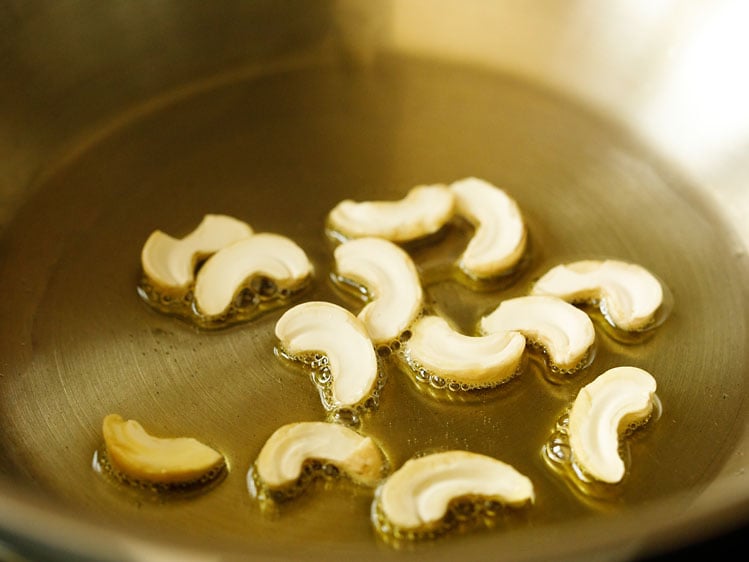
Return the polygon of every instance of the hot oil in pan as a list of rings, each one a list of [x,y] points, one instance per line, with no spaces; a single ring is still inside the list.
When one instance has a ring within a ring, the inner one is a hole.
[[[508,192],[519,203],[531,236],[528,259],[513,278],[492,287],[471,287],[455,276],[451,265],[471,234],[465,227],[451,226],[442,237],[409,249],[424,273],[429,304],[467,333],[504,298],[526,294],[532,280],[555,264],[582,259],[614,258],[639,263],[663,280],[673,297],[673,308],[665,323],[634,342],[620,341],[598,323],[595,358],[589,368],[568,377],[550,377],[541,357],[531,354],[525,372],[497,390],[466,395],[438,392],[415,382],[386,357],[382,362],[387,377],[376,409],[362,415],[360,429],[381,442],[395,468],[417,453],[459,448],[496,456],[530,477],[536,488],[536,506],[500,521],[489,534],[500,537],[515,527],[543,526],[599,512],[623,510],[677,492],[699,489],[712,479],[733,447],[744,412],[746,356],[747,319],[742,297],[745,274],[719,218],[688,184],[619,130],[580,107],[521,82],[488,73],[422,62],[389,58],[359,73],[321,67],[250,79],[174,100],[85,146],[47,178],[8,231],[1,278],[5,293],[26,295],[4,303],[2,425],[7,447],[3,468],[97,520],[243,548],[311,549],[335,541],[354,544],[364,552],[380,552],[369,520],[370,492],[328,482],[268,515],[248,495],[245,476],[266,438],[284,423],[325,419],[319,396],[305,373],[274,357],[274,325],[283,310],[270,311],[251,322],[221,330],[203,330],[149,308],[136,294],[141,246],[155,228],[181,238],[207,213],[225,213],[249,222],[255,230],[288,235],[307,252],[316,267],[315,280],[300,299],[329,300],[355,308],[361,305],[338,292],[329,279],[333,246],[322,231],[327,212],[343,198],[399,200],[414,184],[450,182],[469,176],[485,178]],[[597,501],[567,485],[544,461],[542,448],[579,389],[608,368],[624,364],[642,367],[656,376],[662,415],[628,440],[629,474],[612,498]],[[147,497],[110,484],[90,469],[92,454],[101,444],[101,420],[111,411],[138,420],[153,434],[193,436],[226,454],[229,474],[214,490],[190,499]]]

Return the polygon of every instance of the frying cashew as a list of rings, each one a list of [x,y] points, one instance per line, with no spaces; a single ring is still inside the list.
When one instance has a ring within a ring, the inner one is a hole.
[[[328,216],[328,228],[331,233],[344,240],[365,237],[379,237],[398,243],[414,240],[437,232],[452,218],[454,206],[453,192],[445,185],[421,185],[411,189],[403,199],[396,201],[374,201],[356,202],[349,199],[342,201],[331,210]]]
[[[429,315],[422,317],[413,324],[411,337],[404,345],[404,355],[412,368],[421,368],[448,381],[454,381],[471,388],[495,386],[517,374],[526,344],[525,337],[518,332],[506,331],[476,337],[465,335],[453,329],[444,318]]]
[[[439,524],[446,516],[452,502],[462,499],[477,500],[494,500],[506,505],[517,507],[534,502],[534,489],[531,481],[511,466],[492,457],[461,450],[452,450],[411,459],[386,479],[377,490],[375,504],[386,521],[402,531],[425,530]]]
[[[659,281],[651,273],[641,266],[616,260],[584,260],[554,267],[538,280],[532,289],[532,293],[538,295],[553,295],[570,302],[598,302],[601,312],[612,325],[623,330],[632,331],[640,330],[652,323],[655,314],[663,302],[663,290]]]
[[[525,251],[527,234],[525,225],[517,203],[502,190],[483,180],[475,178],[467,178],[453,183],[450,188],[455,194],[455,212],[469,221],[475,228],[474,234],[459,260],[459,266],[468,276],[478,279],[492,278],[506,273],[517,264]]]
[[[334,255],[338,280],[364,289],[369,301],[357,315],[364,323],[374,344],[389,344],[406,331],[420,313],[422,308],[423,293],[418,273],[414,264],[409,255],[394,243],[380,238],[367,237],[352,240],[342,244],[335,249]]]
[[[194,294],[196,307],[201,314],[208,317],[218,316],[226,312],[232,303],[236,294],[252,280],[258,278],[270,280],[273,291],[277,294],[290,293],[300,289],[308,280],[313,271],[313,267],[304,251],[290,239],[277,234],[260,233],[234,243],[221,249],[208,259],[198,273],[195,284]]]
[[[620,435],[628,429],[640,424],[648,419],[653,409],[656,380],[646,371],[635,367],[625,366],[611,369],[600,375],[592,382],[581,389],[574,402],[569,417],[569,439],[574,462],[591,477],[602,482],[615,483],[620,482],[625,473],[625,465],[618,452]]]
[[[276,430],[263,446],[256,460],[253,468],[262,484],[272,490],[287,489],[298,483],[306,463],[316,461],[332,465],[358,485],[373,487],[383,478],[387,467],[385,458],[380,448],[370,437],[366,437],[347,427],[339,424],[323,422],[299,422],[285,425]]]
[[[331,409],[358,405],[367,399],[375,390],[378,377],[378,363],[372,342],[363,323],[349,311],[335,304],[317,301],[313,301],[300,304],[291,308],[283,314],[276,324],[275,333],[279,340],[282,351],[294,359],[304,360],[304,356],[319,353],[322,360],[327,361],[326,368],[330,376],[329,387],[331,396],[329,400]]]
[[[578,369],[595,341],[595,330],[589,316],[573,305],[559,298],[550,296],[524,296],[503,301],[495,310],[481,319],[480,325],[482,333],[487,334],[514,331],[520,332],[530,341],[544,348],[552,364],[563,371],[570,372]]]
[[[161,438],[152,436],[135,420],[124,420],[119,414],[108,414],[103,421],[103,436],[109,461],[114,469],[126,476],[137,481],[170,485],[193,483],[219,471],[225,464],[224,458],[219,452],[192,438]]]
[[[163,290],[176,291],[187,291],[194,278],[194,272],[197,262],[236,241],[250,237],[254,233],[248,224],[226,215],[206,214],[196,229],[182,239],[176,239],[159,230],[152,232],[141,250],[141,261],[144,272],[151,282]]]

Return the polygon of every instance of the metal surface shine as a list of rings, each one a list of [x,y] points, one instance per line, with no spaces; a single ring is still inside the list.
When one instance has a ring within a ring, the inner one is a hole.
[[[27,192],[6,218],[0,255],[0,470],[5,498],[2,539],[42,559],[74,551],[81,558],[123,560],[221,560],[356,557],[360,559],[452,558],[493,559],[500,550],[509,559],[635,559],[667,544],[688,542],[677,524],[703,526],[724,507],[724,525],[741,515],[741,497],[731,504],[714,488],[727,481],[744,446],[749,348],[746,259],[724,214],[702,188],[615,122],[568,97],[502,72],[389,52],[360,65],[304,60],[258,71],[227,74],[140,105],[91,134],[52,166],[40,165]],[[533,360],[517,380],[467,401],[445,399],[419,387],[389,359],[382,360],[387,377],[378,408],[362,415],[361,430],[380,441],[395,467],[416,453],[460,447],[499,457],[529,476],[536,486],[536,506],[499,520],[493,529],[398,550],[377,539],[368,518],[372,493],[340,484],[315,489],[271,515],[262,512],[247,492],[245,474],[267,437],[284,423],[325,419],[318,395],[305,374],[274,357],[273,327],[282,309],[225,330],[205,331],[151,309],[137,296],[140,248],[156,228],[179,237],[193,229],[205,213],[225,213],[247,221],[257,231],[288,235],[308,253],[316,268],[315,280],[301,300],[330,300],[356,309],[357,303],[338,291],[329,279],[333,245],[322,230],[326,213],[341,199],[398,199],[416,184],[453,181],[468,176],[482,177],[505,189],[519,204],[530,231],[530,257],[510,283],[476,291],[452,274],[451,265],[471,233],[459,226],[450,227],[443,238],[409,248],[423,276],[430,303],[468,333],[500,300],[525,293],[532,280],[559,262],[614,257],[642,264],[662,279],[673,297],[673,308],[664,324],[636,343],[619,341],[599,322],[592,366],[562,382],[548,380],[542,362]],[[605,370],[623,363],[645,368],[656,376],[663,414],[629,442],[631,472],[615,498],[599,502],[579,495],[545,465],[541,450],[559,416],[581,387]],[[101,443],[101,419],[111,411],[138,420],[157,434],[194,436],[224,452],[230,472],[216,488],[191,498],[154,498],[111,483],[92,470],[92,456]],[[701,504],[706,489],[718,498]]]

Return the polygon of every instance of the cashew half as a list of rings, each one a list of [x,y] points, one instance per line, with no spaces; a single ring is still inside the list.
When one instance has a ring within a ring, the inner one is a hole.
[[[313,267],[305,252],[289,238],[277,234],[261,233],[227,246],[217,252],[207,260],[197,275],[194,292],[196,307],[201,314],[208,317],[218,316],[226,312],[238,291],[254,278],[267,278],[275,285],[274,290],[280,294],[293,292],[299,289],[307,282],[313,271]]]
[[[584,260],[554,267],[550,270],[535,283],[532,289],[532,294],[557,296],[569,302],[597,302],[603,314],[612,325],[623,330],[632,331],[641,330],[651,324],[657,311],[663,302],[663,289],[659,281],[648,270],[638,265],[615,260]]]
[[[176,239],[159,230],[152,232],[141,250],[141,261],[144,272],[151,282],[162,290],[179,291],[186,291],[193,280],[196,263],[201,259],[214,253],[222,248],[239,240],[249,237],[254,233],[249,225],[232,217],[224,215],[206,214],[195,230],[181,239]]]
[[[404,198],[398,201],[374,201],[356,202],[349,199],[342,201],[331,210],[328,216],[328,228],[330,232],[344,240],[372,236],[386,239],[399,243],[415,240],[437,232],[452,218],[454,206],[454,194],[448,187],[443,185],[423,185],[412,188]]]
[[[642,423],[648,419],[653,409],[656,380],[646,371],[635,367],[625,366],[611,369],[600,375],[592,382],[581,389],[574,402],[569,417],[569,439],[574,462],[588,475],[597,480],[609,483],[618,483],[625,475],[625,465],[619,454],[619,436],[629,428]]]
[[[358,405],[367,399],[375,391],[378,378],[378,363],[372,342],[363,323],[349,311],[337,305],[328,302],[312,301],[294,306],[283,314],[276,324],[275,333],[279,340],[282,351],[294,359],[304,360],[304,356],[317,352],[327,360],[327,368],[330,374],[330,407],[335,408]]]
[[[386,521],[401,530],[422,530],[439,524],[448,512],[451,502],[465,498],[470,500],[483,499],[495,500],[510,506],[517,507],[534,501],[534,489],[531,481],[511,466],[492,457],[461,450],[452,450],[411,459],[388,477],[378,489],[375,500],[377,507]]]
[[[474,234],[459,261],[460,268],[470,277],[480,279],[492,278],[506,273],[518,263],[526,248],[527,231],[517,203],[502,190],[483,180],[475,178],[467,178],[453,183],[450,187],[455,194],[456,202],[455,213],[464,217],[474,226]]]
[[[487,334],[514,331],[520,332],[529,340],[545,349],[553,365],[563,371],[571,372],[579,368],[595,340],[595,329],[588,315],[573,305],[557,297],[545,296],[524,296],[503,301],[495,310],[481,319],[480,326],[482,333]]]
[[[124,420],[119,414],[108,414],[103,421],[103,436],[109,461],[115,470],[134,480],[158,484],[173,485],[197,482],[211,474],[217,473],[225,464],[224,458],[219,452],[192,438],[181,437],[175,438],[161,438],[152,436],[135,420]]]
[[[413,322],[420,313],[422,308],[423,293],[418,273],[414,264],[409,255],[398,246],[391,242],[380,238],[367,237],[352,240],[338,246],[334,252],[337,280],[363,288],[370,300],[357,315],[365,324],[374,344],[389,344],[400,336]]]
[[[517,373],[526,345],[525,337],[518,332],[499,332],[477,337],[465,335],[453,329],[445,319],[431,315],[422,317],[413,324],[411,337],[404,345],[404,355],[412,368],[422,368],[449,381],[455,381],[471,388],[495,386],[507,380]]]
[[[289,488],[297,484],[302,474],[305,463],[312,461],[331,464],[357,484],[368,487],[375,487],[384,476],[387,466],[384,455],[379,447],[370,437],[366,437],[347,427],[339,424],[323,422],[299,422],[285,425],[276,430],[263,446],[256,460],[253,468],[262,485],[274,490]]]

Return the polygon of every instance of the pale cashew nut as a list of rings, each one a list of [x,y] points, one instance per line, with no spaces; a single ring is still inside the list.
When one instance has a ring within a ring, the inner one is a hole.
[[[568,432],[573,461],[589,476],[602,482],[617,483],[623,478],[626,470],[625,465],[619,454],[619,437],[627,430],[646,421],[653,411],[656,382],[652,375],[646,371],[635,367],[625,366],[611,369],[600,375],[592,382],[581,389],[576,398],[570,411]]]
[[[295,292],[303,287],[313,273],[313,267],[305,252],[295,243],[287,237],[270,233],[260,233],[225,247],[217,252],[207,260],[198,273],[195,283],[194,295],[196,307],[200,314],[207,317],[215,317],[224,314],[230,307],[237,293],[253,279],[260,278],[270,280],[276,295]]]
[[[313,301],[296,305],[284,313],[275,325],[275,333],[280,341],[281,351],[293,359],[304,360],[305,356],[317,353],[327,363],[326,368],[329,372],[330,406],[336,408],[357,406],[371,396],[376,389],[378,378],[378,364],[373,344],[363,323],[349,311],[335,304],[318,301]]]
[[[379,237],[398,243],[406,242],[424,237],[437,232],[452,218],[454,206],[454,197],[452,191],[444,185],[421,185],[411,189],[403,199],[396,201],[371,201],[357,202],[349,199],[341,201],[329,212],[327,224],[328,230],[333,236],[343,240],[366,237]]]
[[[216,450],[192,438],[183,437],[173,438],[161,438],[150,435],[136,420],[124,420],[119,414],[109,414],[104,418],[102,428],[108,460],[114,470],[135,481],[166,485],[177,485],[197,482],[211,475],[216,475],[225,465],[224,457]]]
[[[475,230],[473,236],[459,260],[459,267],[471,278],[482,279],[495,277],[508,273],[519,261],[525,252],[527,237],[527,232],[523,218],[516,202],[501,189],[483,180],[476,178],[468,178],[452,183],[450,187],[454,193],[456,199],[455,214],[462,216],[472,224]]]
[[[194,278],[194,271],[198,261],[239,240],[249,237],[254,233],[249,225],[232,217],[224,215],[206,214],[196,229],[182,239],[176,239],[159,230],[152,232],[141,250],[141,264],[147,278],[159,289],[169,291],[187,291]]]
[[[470,389],[496,386],[514,376],[518,371],[526,344],[525,337],[518,332],[510,331],[494,333],[476,337],[463,334],[452,328],[446,320],[438,316],[429,315],[421,317],[412,325],[410,338],[403,346],[403,353],[408,363],[414,368],[421,368],[448,381],[454,381]]]
[[[288,490],[298,483],[302,475],[305,464],[316,461],[334,466],[356,484],[367,487],[374,487],[381,481],[387,469],[387,462],[381,449],[371,438],[362,435],[350,428],[339,424],[323,422],[299,422],[285,425],[276,430],[264,444],[252,468],[261,485],[271,490]]]
[[[663,289],[659,280],[643,267],[635,264],[614,260],[585,260],[553,267],[535,283],[531,294],[556,296],[570,302],[580,302],[597,303],[605,318],[614,326],[623,330],[634,331],[643,329],[652,323],[656,313],[663,303]]]
[[[595,341],[595,329],[588,315],[573,305],[557,297],[545,296],[523,296],[503,301],[496,309],[481,319],[480,324],[481,332],[487,334],[510,331],[520,332],[530,341],[544,348],[553,366],[567,372],[572,372],[580,367]]]
[[[376,344],[390,344],[406,331],[421,312],[422,308],[423,292],[417,270],[409,255],[398,246],[391,242],[380,238],[367,237],[352,240],[338,246],[334,252],[337,280],[362,288],[370,300],[357,315],[366,326],[372,340]]]
[[[532,482],[512,466],[492,457],[462,450],[452,450],[410,459],[383,482],[377,490],[374,511],[379,511],[386,522],[402,531],[417,530],[426,530],[439,524],[447,514],[452,502],[462,499],[477,500],[494,500],[508,506],[517,507],[534,502],[535,495]]]

